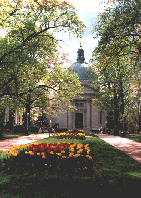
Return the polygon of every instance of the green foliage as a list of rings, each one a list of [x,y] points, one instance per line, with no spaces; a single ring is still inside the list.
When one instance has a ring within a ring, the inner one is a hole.
[[[93,84],[97,84],[97,88],[95,90],[95,95],[94,104],[98,106],[98,108],[104,111],[106,110],[109,115],[111,114],[111,117],[118,122],[122,123],[124,117],[126,116],[127,121],[131,123],[131,117],[134,117],[137,112],[137,103],[139,99],[140,94],[140,85],[141,81],[140,74],[140,39],[139,41],[140,33],[140,2],[131,1],[119,3],[116,7],[108,8],[102,13],[98,16],[97,21],[93,29],[93,33],[96,33],[96,37],[100,37],[98,44],[98,46],[94,49],[91,61],[92,65],[90,69],[95,71],[96,75],[93,79]],[[136,87],[136,97],[134,97],[134,91]]]
[[[81,37],[84,31],[85,25],[81,22],[76,14],[75,7],[66,2],[42,0],[33,1],[29,0],[23,1],[15,0],[9,1],[1,0],[0,3],[1,8],[0,13],[0,27],[7,32],[5,36],[0,36],[0,70],[1,74],[0,79],[0,98],[1,96],[0,104],[2,111],[8,106],[12,110],[18,107],[21,108],[39,106],[43,108],[55,117],[57,113],[68,111],[65,109],[75,109],[69,105],[71,97],[79,96],[82,89],[76,75],[69,75],[68,71],[61,68],[61,65],[67,61],[66,54],[60,53],[60,49],[58,49],[58,43],[53,34],[53,31],[67,31],[75,34],[79,37]],[[46,87],[38,87],[39,83],[42,80]],[[60,104],[64,105],[65,110],[59,106]]]

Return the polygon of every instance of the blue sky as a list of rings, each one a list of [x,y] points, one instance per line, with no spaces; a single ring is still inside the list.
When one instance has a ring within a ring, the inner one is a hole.
[[[58,37],[64,41],[59,43],[63,48],[65,53],[69,53],[68,57],[69,59],[72,63],[76,62],[77,55],[77,51],[80,45],[80,41],[82,46],[82,47],[84,50],[85,61],[88,63],[89,63],[89,61],[92,56],[92,52],[97,45],[98,41],[98,39],[93,39],[93,35],[94,36],[91,31],[92,31],[93,27],[93,23],[96,21],[96,17],[97,17],[99,13],[104,11],[104,6],[107,7],[106,3],[103,3],[108,1],[103,0],[88,0],[85,2],[81,0],[68,0],[69,2],[74,4],[76,9],[77,9],[77,14],[80,20],[84,22],[86,26],[85,32],[82,39],[78,38],[74,35],[70,35],[63,33],[56,34],[56,38],[59,38]],[[109,2],[108,6],[112,5]],[[66,67],[70,66],[71,65],[66,65]]]

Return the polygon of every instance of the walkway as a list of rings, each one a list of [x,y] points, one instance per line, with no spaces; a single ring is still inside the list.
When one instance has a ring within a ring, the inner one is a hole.
[[[24,136],[17,138],[8,139],[4,140],[0,140],[0,150],[6,151],[4,150],[12,149],[13,147],[13,145],[20,146],[22,144],[26,144],[37,141],[38,140],[42,139],[47,138],[49,137],[49,134],[40,134],[34,135],[36,134],[32,134],[28,136]],[[51,137],[53,135],[51,134],[50,134]]]
[[[106,134],[97,134],[97,136],[105,141],[111,145],[124,152],[132,158],[141,163],[141,143],[136,142],[132,140],[129,140],[129,139],[117,136],[110,135]],[[18,146],[22,144],[27,144],[44,138],[48,138],[49,136],[49,134],[36,134],[38,135],[33,134],[32,135],[26,136],[25,136],[18,138],[8,139],[0,141],[0,150],[5,150],[12,149],[14,144]],[[53,135],[51,134],[50,134],[51,136]]]
[[[135,142],[137,141],[129,140],[129,139],[117,136],[105,134],[97,134],[98,137],[113,146],[122,151],[140,163],[141,163],[141,143]]]

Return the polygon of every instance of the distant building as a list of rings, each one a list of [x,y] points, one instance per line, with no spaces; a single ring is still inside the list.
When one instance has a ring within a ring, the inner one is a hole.
[[[88,132],[95,128],[98,129],[106,127],[106,113],[104,113],[96,108],[92,103],[92,98],[94,98],[94,94],[93,96],[94,90],[92,85],[92,81],[88,78],[87,68],[88,70],[88,63],[85,62],[84,53],[84,49],[83,51],[82,47],[80,42],[80,47],[77,52],[77,61],[74,63],[68,68],[70,72],[70,74],[74,73],[74,72],[78,74],[79,79],[84,89],[83,99],[79,100],[80,99],[75,99],[75,100],[71,102],[71,104],[76,106],[77,110],[76,111],[58,115],[55,119],[51,116],[47,116],[51,123],[51,126],[55,124],[55,123],[59,123],[59,128],[64,129],[72,130],[78,129],[82,129]]]

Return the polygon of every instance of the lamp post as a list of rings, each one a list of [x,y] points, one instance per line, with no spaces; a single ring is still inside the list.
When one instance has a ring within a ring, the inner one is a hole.
[[[123,115],[123,132],[124,130],[124,113]]]
[[[27,111],[27,134],[29,129],[28,119],[29,113]]]
[[[27,97],[26,110],[26,122],[27,122],[26,126],[27,128],[25,133],[27,133],[24,135],[28,135],[29,128],[30,120],[30,93]]]

